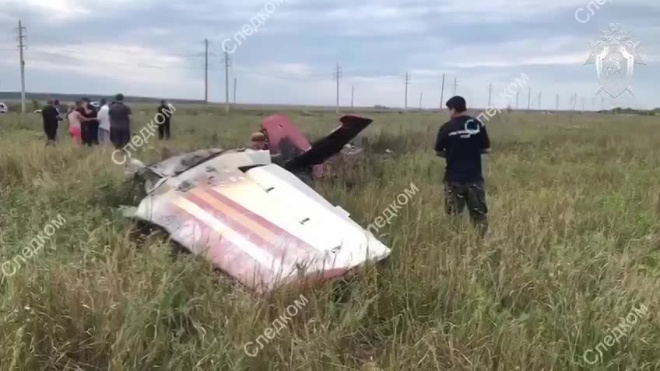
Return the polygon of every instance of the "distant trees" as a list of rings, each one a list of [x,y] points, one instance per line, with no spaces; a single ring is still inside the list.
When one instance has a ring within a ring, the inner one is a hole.
[[[618,107],[610,111],[605,111],[610,113],[619,114],[637,115],[648,116],[656,116],[660,115],[660,108],[657,108],[651,111],[643,110],[639,110],[633,109],[629,107],[627,108]]]

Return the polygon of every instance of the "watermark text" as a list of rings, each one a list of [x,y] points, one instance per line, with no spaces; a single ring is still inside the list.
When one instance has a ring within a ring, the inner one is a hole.
[[[249,342],[245,344],[244,349],[245,353],[250,357],[256,357],[264,347],[287,327],[287,323],[291,321],[300,314],[300,310],[306,307],[309,301],[305,296],[301,294],[299,299],[295,300],[293,304],[287,307],[284,315],[279,316],[279,318],[273,321],[272,326],[268,328],[253,342]]]
[[[51,238],[56,232],[66,224],[67,220],[62,215],[58,215],[56,221],[55,219],[49,222],[43,230],[42,232],[38,233],[36,237],[32,239],[28,245],[24,247],[20,254],[11,259],[6,261],[0,266],[0,270],[3,276],[8,277],[12,277],[18,273],[30,259],[34,259],[37,255],[41,253],[48,241],[52,241]]]

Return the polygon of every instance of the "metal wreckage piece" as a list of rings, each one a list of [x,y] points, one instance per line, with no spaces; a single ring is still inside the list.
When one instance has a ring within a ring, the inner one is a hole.
[[[328,136],[311,145],[285,115],[275,115],[264,119],[262,131],[268,139],[269,150],[240,149],[236,150],[207,149],[170,158],[157,164],[139,169],[134,177],[144,184],[147,195],[129,217],[163,228],[178,243],[194,254],[203,256],[215,266],[244,285],[258,292],[268,292],[282,285],[323,282],[338,278],[357,268],[386,259],[391,253],[390,249],[351,219],[349,213],[327,201],[304,182],[323,176],[323,163],[347,148],[348,143],[371,124],[372,120],[355,116],[345,116],[340,119],[341,125]]]

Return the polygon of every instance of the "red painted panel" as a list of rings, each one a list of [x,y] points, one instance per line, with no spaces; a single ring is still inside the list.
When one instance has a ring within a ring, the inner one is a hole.
[[[311,145],[309,141],[285,115],[281,114],[277,114],[268,117],[262,122],[262,127],[266,132],[269,139],[271,151],[276,154],[281,153],[280,148],[283,142],[287,140],[297,149],[302,152],[306,152],[311,149]]]

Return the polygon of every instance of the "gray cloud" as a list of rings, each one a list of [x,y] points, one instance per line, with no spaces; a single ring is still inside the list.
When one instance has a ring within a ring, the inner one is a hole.
[[[586,25],[575,21],[575,11],[589,2],[585,0],[519,0],[513,5],[507,0],[474,0],[467,3],[457,0],[333,0],[285,0],[257,33],[246,39],[233,57],[233,75],[241,80],[240,99],[250,102],[332,104],[334,95],[332,73],[338,60],[344,68],[343,90],[357,85],[361,104],[401,105],[403,98],[403,76],[407,70],[413,73],[412,95],[424,91],[430,106],[439,106],[439,79],[443,72],[462,81],[459,92],[468,95],[475,104],[485,104],[488,83],[504,83],[524,72],[533,77],[533,90],[544,91],[548,97],[578,93],[590,99],[598,85],[594,66],[582,66],[588,51],[587,43],[598,38],[598,30],[615,21],[622,23],[640,39],[649,64],[638,68],[636,86],[637,98],[625,98],[621,103],[650,107],[660,105],[660,101],[653,92],[653,81],[660,77],[657,61],[660,54],[657,20],[660,15],[660,3],[650,0],[630,0],[605,4]],[[28,88],[55,91],[63,89],[100,92],[121,89],[129,94],[162,95],[164,90],[169,95],[189,94],[189,98],[200,98],[201,92],[203,38],[211,39],[211,98],[224,100],[223,71],[220,45],[223,39],[232,37],[264,8],[265,0],[202,0],[194,2],[175,0],[119,0],[112,2],[85,0],[4,0],[0,16],[0,24],[9,30],[20,17],[29,28],[28,77]],[[10,73],[3,81],[3,89],[17,89],[17,77]],[[2,65],[13,67],[15,63],[11,52],[0,52]],[[13,39],[0,37],[1,44],[13,47]],[[72,76],[65,85],[60,80],[63,73]]]

